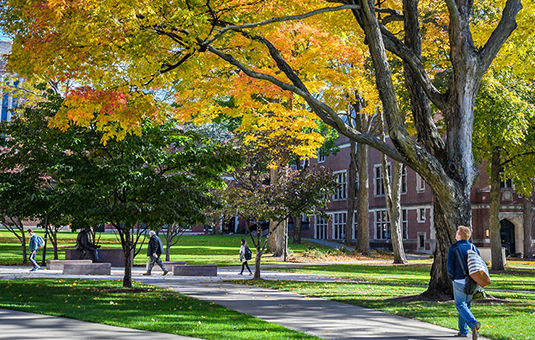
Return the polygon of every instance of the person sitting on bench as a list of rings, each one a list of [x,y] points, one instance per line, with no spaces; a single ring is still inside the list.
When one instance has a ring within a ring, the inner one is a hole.
[[[88,251],[92,253],[95,260],[95,262],[101,262],[99,258],[98,251],[97,249],[100,248],[100,245],[96,245],[91,242],[91,238],[92,232],[90,226],[86,226],[77,236],[77,249],[82,251],[81,259],[85,258]]]

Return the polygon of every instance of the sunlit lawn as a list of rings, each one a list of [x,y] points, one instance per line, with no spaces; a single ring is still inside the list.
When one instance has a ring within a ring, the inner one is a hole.
[[[121,286],[122,282],[114,281],[71,279],[60,280],[48,279],[18,279],[14,280],[0,280],[0,308],[4,308],[64,317],[116,326],[216,340],[222,339],[239,340],[319,339],[314,337],[228,309],[216,304],[197,300],[169,290],[134,283],[135,291],[124,291]]]
[[[244,281],[248,284],[281,290],[287,290],[307,296],[314,296],[374,309],[439,325],[453,329],[457,327],[457,314],[453,301],[441,302],[417,301],[402,301],[397,298],[418,295],[425,291],[429,278],[430,266],[418,265],[407,266],[377,265],[339,264],[337,265],[285,268],[277,269],[281,271],[328,275],[333,277],[357,280],[360,283],[329,283],[286,281]],[[495,298],[475,303],[472,308],[476,316],[483,324],[482,335],[495,339],[535,339],[535,293],[528,294],[512,291],[513,292],[498,291],[498,289],[517,290],[535,290],[535,270],[518,275],[504,274],[491,275],[493,282],[488,291]]]
[[[190,264],[216,264],[220,266],[240,265],[238,253],[240,246],[240,241],[243,235],[183,235],[179,240],[177,244],[171,247],[171,252],[170,261],[185,261]],[[22,250],[18,239],[12,234],[6,230],[0,230],[0,264],[22,264]],[[77,233],[69,232],[60,232],[58,235],[58,259],[65,259],[65,248],[74,248],[76,244],[76,239]],[[120,248],[120,242],[117,236],[112,233],[96,233],[100,239],[98,243],[104,248]],[[134,260],[134,265],[139,266],[144,266],[147,261],[146,251],[147,243],[146,241],[143,247]],[[290,250],[294,252],[302,252],[313,243],[304,241],[302,245],[294,245],[290,244]],[[263,263],[274,263],[279,261],[279,258],[274,258],[267,254],[262,259]],[[51,245],[47,245],[47,259],[53,259],[53,249]],[[250,245],[254,257],[255,251],[249,236],[245,236]],[[42,230],[36,230],[36,233],[41,236],[44,234]],[[36,258],[41,259],[42,253],[42,249]],[[165,239],[161,236],[163,242]]]
[[[304,295],[315,296],[370,308],[398,315],[417,319],[455,329],[457,321],[457,314],[453,302],[401,301],[395,298],[417,295],[424,291],[429,281],[429,276],[432,259],[411,261],[409,266],[393,265],[389,259],[372,263],[343,263],[352,257],[346,254],[339,258],[339,263],[330,265],[320,264],[276,269],[281,271],[328,275],[334,277],[355,280],[357,283],[322,283],[312,282],[248,280],[239,282],[284,290],[288,290]],[[493,339],[535,339],[535,293],[526,294],[522,291],[535,291],[535,261],[524,261],[508,260],[505,272],[490,274],[493,282],[488,291],[496,298],[482,303],[476,303],[473,308],[476,316],[483,324],[482,334]],[[241,235],[188,235],[181,238],[176,246],[172,247],[171,260],[202,264],[211,263],[221,266],[238,265],[238,253]],[[21,252],[15,238],[5,231],[0,231],[0,263],[16,263],[20,260]],[[60,249],[75,246],[76,233],[60,233]],[[104,248],[120,246],[115,235],[102,233],[100,242]],[[296,246],[290,243],[290,249],[294,254],[298,255],[310,247],[323,248],[308,241]],[[19,302],[15,296],[12,302],[16,308],[32,307],[35,300]],[[135,259],[135,265],[145,265],[145,247]],[[42,280],[30,283],[50,286],[54,290],[58,282]],[[263,257],[263,264],[275,263],[281,259],[267,255]],[[67,313],[58,307],[44,304],[53,313]],[[68,307],[71,317],[79,318],[76,307]],[[132,316],[132,321],[125,320],[126,326],[140,328]],[[139,321],[142,326],[151,328],[152,322]],[[177,320],[169,316],[170,323],[162,322],[168,326]],[[88,294],[88,290],[80,290],[75,294]],[[328,261],[338,262],[336,257],[331,256]],[[64,251],[60,251],[60,259],[64,257]],[[231,321],[246,322],[239,318]]]

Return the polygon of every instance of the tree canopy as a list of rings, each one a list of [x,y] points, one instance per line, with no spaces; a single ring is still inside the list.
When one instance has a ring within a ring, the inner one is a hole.
[[[429,293],[452,292],[445,270],[445,257],[458,225],[469,225],[471,221],[470,189],[478,174],[472,151],[472,135],[475,99],[482,78],[493,62],[504,62],[513,52],[507,42],[511,35],[526,47],[517,53],[525,65],[532,65],[531,47],[533,43],[533,2],[522,11],[522,0],[480,1],[475,3],[471,0],[419,1],[310,0],[305,2],[292,0],[254,1],[249,0],[181,1],[156,0],[152,2],[108,0],[88,0],[73,2],[50,0],[1,0],[0,25],[14,39],[13,52],[9,59],[11,69],[25,77],[42,76],[55,80],[76,79],[80,86],[69,91],[65,108],[54,119],[56,125],[65,129],[72,122],[83,126],[95,121],[96,128],[112,135],[124,136],[126,131],[140,132],[142,118],[160,121],[169,114],[201,123],[223,114],[242,117],[241,127],[265,129],[275,139],[282,134],[294,136],[302,142],[295,152],[313,156],[322,137],[310,131],[318,117],[352,140],[369,145],[417,171],[431,186],[435,196],[434,217],[437,245]],[[383,110],[392,144],[382,142],[378,137],[353,129],[337,113],[362,97],[369,103],[362,112]],[[236,102],[234,106],[221,107],[216,100],[230,97]],[[175,96],[173,105],[154,99],[169,93]],[[407,113],[412,126],[406,124]]]

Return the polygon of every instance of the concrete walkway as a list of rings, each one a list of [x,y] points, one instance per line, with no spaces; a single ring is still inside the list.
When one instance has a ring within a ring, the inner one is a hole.
[[[219,268],[217,277],[184,277],[162,276],[158,274],[148,277],[141,275],[144,270],[138,267],[133,270],[133,280],[173,290],[199,299],[216,303],[237,311],[244,313],[325,339],[346,339],[350,340],[365,339],[418,340],[442,340],[455,338],[457,331],[414,320],[342,303],[311,297],[307,297],[293,293],[224,282],[233,279],[249,279],[249,276],[238,276],[238,268]],[[136,339],[137,334],[150,339],[192,339],[187,338],[100,325],[72,320],[66,325],[57,318],[32,314],[0,310],[0,339],[83,339]],[[29,267],[0,267],[0,278],[51,277],[68,278],[59,271],[41,270],[29,273]],[[301,280],[323,282],[351,282],[347,280],[334,279],[321,275],[305,275],[263,270],[262,275],[263,279],[278,280]],[[122,268],[112,268],[112,276],[84,276],[84,278],[122,279]],[[55,334],[52,338],[43,334]]]

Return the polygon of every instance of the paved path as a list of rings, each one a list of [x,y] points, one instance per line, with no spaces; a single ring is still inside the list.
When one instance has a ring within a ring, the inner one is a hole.
[[[33,339],[47,340],[51,339],[58,340],[87,339],[98,340],[96,339],[133,340],[197,340],[194,338],[186,337],[163,333],[150,332],[132,329],[99,324],[58,317],[16,311],[0,309],[0,339],[21,340],[35,340]]]
[[[142,276],[143,268],[133,268],[133,280],[170,289],[202,300],[214,302],[237,311],[244,313],[325,339],[337,340],[378,339],[407,340],[451,340],[457,332],[453,330],[414,320],[342,303],[317,298],[307,297],[292,293],[223,282],[232,279],[248,279],[248,276],[237,276],[238,268],[219,268],[218,277],[209,278],[203,277],[179,277],[155,275],[150,277]],[[62,275],[60,271],[47,271],[28,272],[28,267],[0,267],[0,278],[47,277],[71,277]],[[347,282],[348,280],[333,279],[320,275],[304,275],[263,270],[262,275],[263,279],[284,280],[302,280],[324,282]],[[33,321],[28,324],[19,322],[18,331],[32,336],[29,331],[24,332],[24,327],[31,328],[31,334],[39,334],[41,329],[45,332],[53,332],[47,325],[62,324],[51,320],[56,318],[31,314],[28,318]],[[58,331],[67,332],[64,339],[106,339],[84,334],[79,329],[90,331],[102,330],[94,324],[75,321],[77,326],[67,327],[59,327]],[[4,320],[10,320],[11,315],[19,312],[1,311],[0,316],[0,339],[13,339],[13,337],[4,337],[5,332],[11,329],[11,325],[5,325]],[[114,331],[124,334],[109,333],[109,339],[135,339],[132,334],[142,332],[113,327]],[[112,268],[112,276],[84,276],[96,278],[119,279],[123,276],[120,268]],[[160,337],[162,333],[155,333],[154,337],[150,334],[149,339],[192,339],[183,337]],[[21,339],[45,339],[41,336],[16,338]],[[32,318],[43,319],[41,323]],[[107,331],[102,329],[103,337]],[[55,336],[53,338],[63,339]]]

